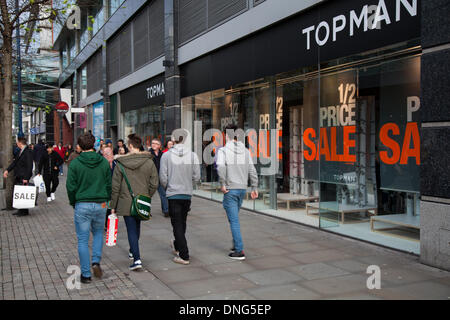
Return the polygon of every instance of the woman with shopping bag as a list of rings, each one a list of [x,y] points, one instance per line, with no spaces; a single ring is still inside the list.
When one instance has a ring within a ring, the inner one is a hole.
[[[114,171],[112,180],[111,209],[112,215],[123,216],[127,230],[129,245],[129,253],[128,257],[134,261],[129,270],[138,270],[142,268],[139,246],[141,219],[132,214],[133,203],[135,197],[131,194],[140,195],[147,195],[150,199],[157,189],[159,181],[157,169],[152,159],[152,155],[148,152],[140,152],[140,148],[143,144],[141,138],[134,134],[128,135],[128,147],[129,153],[123,156],[117,158],[117,165]]]
[[[10,171],[14,170],[15,174],[15,185],[28,185],[29,181],[32,176],[33,164],[33,152],[28,148],[26,140],[24,137],[19,137],[17,140],[17,146],[20,151],[19,152],[9,167],[5,170],[3,175],[6,180]],[[25,216],[29,214],[28,208],[21,208],[16,212],[12,215]],[[20,195],[16,202],[21,200]],[[15,198],[16,193],[14,191],[14,196]],[[14,197],[12,202],[14,203]]]
[[[50,202],[55,199],[55,193],[59,183],[59,167],[63,164],[63,160],[58,153],[54,151],[51,144],[47,144],[46,147],[47,152],[42,156],[38,166],[38,176],[43,172],[43,178],[45,185],[47,197],[47,202]]]

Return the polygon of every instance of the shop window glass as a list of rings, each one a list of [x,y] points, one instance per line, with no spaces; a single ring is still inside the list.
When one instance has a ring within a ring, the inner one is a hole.
[[[129,111],[124,113],[123,120],[124,128],[122,136],[126,137],[130,134],[134,133],[140,136],[142,139],[144,147],[150,147],[152,138],[156,138],[162,141],[163,140],[162,131],[162,106],[150,106],[136,110]]]
[[[351,70],[321,76],[320,107],[318,111],[320,131],[317,145],[320,161],[320,203],[319,208],[320,226],[341,233],[411,252],[419,253],[419,230],[420,222],[419,203],[420,127],[418,111],[420,107],[420,57],[416,56],[388,61],[382,61],[374,65],[365,65],[356,67]]]
[[[377,51],[323,64],[213,91],[209,91],[182,99],[182,126],[192,132],[194,138],[200,130],[202,137],[202,184],[194,193],[218,201],[223,200],[214,163],[205,163],[205,155],[214,155],[224,142],[221,133],[227,124],[233,123],[246,132],[246,144],[253,156],[259,179],[259,196],[257,200],[244,199],[243,207],[287,219],[414,253],[419,253],[419,208],[420,124],[419,120],[420,98],[420,58],[414,48],[406,48],[400,43],[395,55],[393,47]],[[217,129],[218,139],[203,135],[208,129]],[[276,167],[271,169],[274,153]]]

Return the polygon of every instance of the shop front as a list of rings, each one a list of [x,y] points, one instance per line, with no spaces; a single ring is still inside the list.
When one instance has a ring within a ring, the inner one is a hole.
[[[122,123],[120,135],[125,139],[130,133],[135,133],[142,138],[144,146],[150,146],[152,138],[156,138],[162,141],[164,137],[164,123],[163,110],[165,102],[165,97],[164,76],[160,75],[152,78],[126,90],[120,92],[121,123]]]
[[[312,8],[258,33],[180,67],[182,78],[182,127],[191,132],[194,151],[202,150],[202,183],[196,191],[197,195],[218,201],[222,200],[214,159],[215,152],[224,144],[223,129],[227,124],[232,123],[243,129],[245,142],[251,153],[259,175],[259,197],[252,201],[249,196],[244,202],[243,207],[266,214],[332,231],[356,238],[409,252],[420,254],[419,170],[420,166],[420,63],[421,59],[419,1],[369,1],[328,2]]]

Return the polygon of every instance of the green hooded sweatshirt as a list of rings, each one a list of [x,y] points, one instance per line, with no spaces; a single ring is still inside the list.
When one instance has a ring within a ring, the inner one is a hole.
[[[107,160],[102,156],[94,152],[82,152],[77,158],[72,161],[69,169],[66,183],[66,187],[70,205],[74,206],[78,202],[93,202],[100,203],[109,201],[111,198],[111,169]]]

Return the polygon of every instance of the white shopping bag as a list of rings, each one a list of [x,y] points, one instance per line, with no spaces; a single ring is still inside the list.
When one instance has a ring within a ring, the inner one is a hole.
[[[20,209],[25,209],[34,208],[35,206],[37,191],[35,186],[30,186],[16,185],[14,186],[13,201],[13,208]]]
[[[115,246],[116,244],[117,238],[118,222],[118,218],[116,214],[110,214],[108,218],[107,228],[106,241],[106,245],[109,246]]]
[[[42,176],[40,175],[36,175],[33,179],[34,184],[37,188],[38,186],[38,192],[40,193],[44,193],[46,190],[44,181]]]

